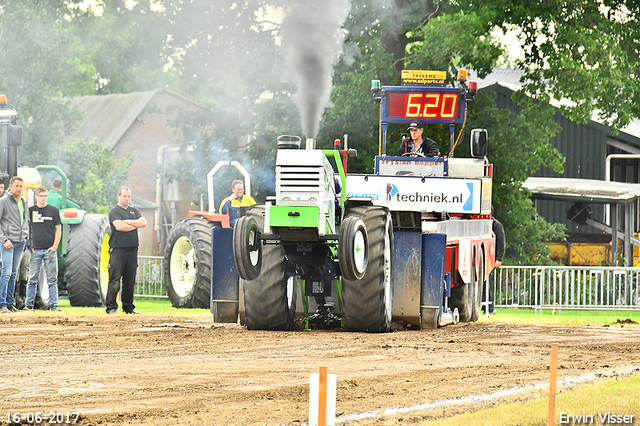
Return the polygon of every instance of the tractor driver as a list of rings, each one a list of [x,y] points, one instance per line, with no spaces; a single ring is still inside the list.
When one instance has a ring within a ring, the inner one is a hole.
[[[244,194],[243,182],[240,180],[234,180],[231,185],[232,191],[231,195],[223,200],[220,206],[219,212],[222,214],[228,214],[230,217],[230,223],[233,227],[235,223],[240,217],[240,206],[247,206],[256,204],[256,201],[250,196]]]
[[[410,133],[410,138],[404,133],[398,154],[400,156],[406,155],[410,156],[431,157],[439,156],[439,150],[436,142],[429,138],[423,135],[423,127],[422,123],[416,122],[412,122],[407,129]]]

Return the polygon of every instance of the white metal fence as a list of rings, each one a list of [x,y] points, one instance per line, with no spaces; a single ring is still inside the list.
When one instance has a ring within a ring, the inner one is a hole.
[[[536,310],[549,309],[597,309],[640,310],[640,268],[630,267],[607,267],[523,266],[502,266],[491,274],[490,283],[493,287],[495,305],[499,307],[528,307]]]
[[[640,268],[632,267],[576,267],[554,266],[502,266],[491,274],[489,283],[493,288],[495,306],[508,308],[519,307],[533,308],[537,311],[544,309],[599,309],[640,310]],[[139,256],[135,296],[167,298],[164,282],[163,258],[159,256]]]
[[[136,281],[135,296],[152,297],[167,297],[164,281],[163,257],[159,256],[138,256],[138,267],[136,277]]]

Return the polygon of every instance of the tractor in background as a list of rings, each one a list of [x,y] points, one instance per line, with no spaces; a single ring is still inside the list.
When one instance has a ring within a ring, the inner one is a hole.
[[[60,214],[62,225],[62,235],[58,250],[58,263],[59,267],[58,286],[61,293],[67,292],[71,306],[90,306],[99,307],[104,305],[108,283],[108,267],[109,255],[108,245],[110,234],[110,227],[106,215],[90,214],[81,209],[67,208],[67,190],[68,181],[64,172],[56,166],[42,165],[35,168],[22,167],[18,168],[18,148],[22,143],[22,127],[18,125],[18,115],[15,109],[7,105],[6,96],[0,94],[0,177],[8,189],[9,178],[19,175],[24,181],[24,196],[29,206],[35,204],[35,189],[42,184],[41,172],[52,171],[58,174],[62,181],[61,204]],[[16,281],[16,304],[19,309],[25,301],[30,253],[25,250]],[[48,307],[48,286],[39,284],[35,308]],[[45,279],[40,279],[39,283],[46,283]]]
[[[228,166],[236,168],[244,178],[244,186],[246,195],[251,195],[251,182],[249,174],[238,161],[220,161],[207,173],[209,211],[190,211],[187,217],[181,220],[173,227],[167,240],[164,256],[165,285],[168,297],[175,308],[211,308],[211,283],[214,257],[212,255],[213,230],[224,229],[230,230],[230,215],[215,213],[214,176]],[[225,247],[226,252],[230,253],[230,247]],[[226,272],[216,270],[220,275]]]

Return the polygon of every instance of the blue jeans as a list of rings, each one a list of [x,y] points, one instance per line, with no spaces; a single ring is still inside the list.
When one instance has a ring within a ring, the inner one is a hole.
[[[34,305],[40,272],[43,263],[45,268],[49,292],[50,302],[50,308],[54,309],[58,308],[58,290],[57,283],[58,267],[57,252],[46,249],[35,249],[35,253],[32,252],[30,261],[29,274],[29,279],[27,287],[25,306],[33,309]]]
[[[0,307],[11,307],[14,303],[16,274],[19,267],[22,256],[26,243],[25,241],[18,243],[13,243],[13,247],[8,249],[4,245],[0,245],[0,248],[2,260],[2,272],[0,278]]]

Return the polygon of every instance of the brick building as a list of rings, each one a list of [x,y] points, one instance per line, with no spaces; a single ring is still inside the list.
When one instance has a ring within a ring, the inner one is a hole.
[[[163,243],[172,218],[179,219],[187,214],[188,210],[193,208],[190,201],[195,198],[189,185],[185,183],[177,183],[167,186],[159,177],[157,171],[159,166],[174,158],[177,154],[177,137],[169,122],[176,115],[176,111],[186,108],[203,111],[204,107],[168,90],[160,89],[154,91],[123,94],[97,95],[74,98],[71,104],[85,113],[84,118],[79,122],[77,131],[65,138],[65,143],[84,138],[88,140],[96,138],[104,145],[114,150],[117,161],[134,151],[137,155],[130,172],[129,178],[124,184],[131,187],[133,193],[132,204],[141,211],[147,221],[147,227],[140,230],[140,255],[154,255],[161,254]]]

